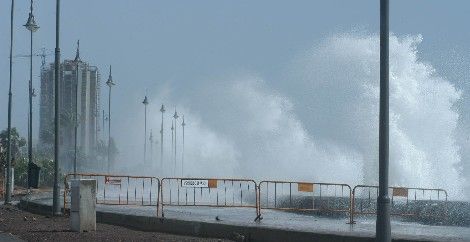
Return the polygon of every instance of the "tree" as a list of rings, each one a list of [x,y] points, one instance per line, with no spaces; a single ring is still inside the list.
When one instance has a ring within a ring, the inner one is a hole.
[[[21,148],[26,146],[26,139],[21,137],[20,136],[16,128],[12,128],[11,131],[11,156],[13,160],[17,159],[17,158],[21,157]],[[2,167],[6,166],[7,162],[7,156],[8,138],[8,134],[7,130],[4,130],[0,132],[0,146],[3,148],[0,148],[0,166]]]

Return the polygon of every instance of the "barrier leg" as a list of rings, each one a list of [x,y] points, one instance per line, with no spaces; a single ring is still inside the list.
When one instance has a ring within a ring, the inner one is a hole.
[[[162,218],[164,217],[163,210],[163,202],[161,186],[160,181],[158,185],[157,203],[157,217],[161,217]]]
[[[355,193],[353,190],[352,194],[350,191],[350,204],[349,209],[350,219],[348,223],[346,224],[355,224],[354,218],[355,206]]]
[[[254,218],[255,223],[257,221],[261,221],[262,219],[261,214],[260,197],[260,187],[255,185],[256,203],[255,201],[256,205],[256,211],[257,215],[255,219]]]

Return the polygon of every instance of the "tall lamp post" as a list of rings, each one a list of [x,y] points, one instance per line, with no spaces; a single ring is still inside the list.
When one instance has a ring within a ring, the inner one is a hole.
[[[107,172],[109,175],[110,171],[110,163],[111,163],[110,159],[110,155],[111,135],[111,90],[113,85],[114,87],[115,83],[113,82],[112,75],[112,67],[110,66],[109,72],[109,76],[107,81],[106,84],[109,88],[109,92],[108,107],[108,138],[107,157]]]
[[[11,11],[10,34],[10,39],[9,72],[9,81],[8,104],[8,110],[7,133],[7,139],[8,137],[7,144],[7,180],[6,185],[5,204],[11,204],[12,187],[12,183],[11,160],[11,120],[12,98],[12,64],[13,42],[13,31],[14,9],[14,0],[11,0]]]
[[[175,122],[174,135],[174,144],[175,142],[174,149],[174,168],[176,174],[177,155],[177,131],[176,133],[177,127],[177,120],[179,117],[176,111],[176,108],[175,110],[175,114],[174,112],[173,118],[175,119],[174,124]]]
[[[105,121],[107,120],[105,115],[105,111],[103,108],[102,113],[102,135],[103,141],[104,141],[106,137],[105,130],[106,126],[105,128]]]
[[[59,117],[60,115],[59,110],[60,104],[59,106],[60,97],[59,99],[60,77],[60,49],[59,45],[60,35],[59,37],[60,29],[60,0],[56,0],[56,36],[55,59],[54,75],[55,85],[54,96],[55,100],[54,111],[55,114],[54,119],[54,174],[53,199],[53,215],[56,216],[60,215],[61,211],[60,209],[59,196],[60,189],[59,188],[59,125]]]
[[[80,59],[79,52],[80,44],[78,39],[77,44],[76,56],[74,61],[76,65],[76,72],[75,93],[75,97],[74,118],[74,161],[73,165],[74,173],[74,178],[76,178],[77,170],[77,152],[78,134],[77,136],[78,130],[78,97],[79,69],[79,65]]]
[[[171,155],[169,156],[173,156],[174,146],[174,123],[172,119],[171,134],[171,139],[172,137],[171,143],[172,141],[171,150]],[[176,164],[174,167],[173,175],[175,175],[176,169]]]
[[[150,148],[150,163],[152,167],[154,167],[153,160],[153,142],[154,144],[153,137],[153,133],[151,128],[149,136]]]
[[[23,25],[30,31],[30,68],[29,91],[29,101],[28,136],[28,190],[31,186],[32,182],[32,164],[33,160],[32,147],[32,104],[33,95],[32,78],[32,70],[33,62],[32,64],[33,54],[33,33],[37,31],[39,27],[36,23],[33,13],[33,0],[30,0],[30,11],[27,23]]]
[[[388,189],[389,179],[389,0],[381,0],[380,3],[380,102],[379,125],[379,192],[377,200],[377,210],[376,233],[377,241],[384,242],[391,242],[390,211],[390,201]]]
[[[147,139],[147,105],[149,104],[147,96],[146,95],[142,103],[144,104],[144,164],[146,164],[146,157]]]
[[[183,134],[182,139],[182,161],[181,165],[182,177],[184,176],[184,151],[185,145],[184,147],[185,143],[185,128],[186,124],[185,122],[184,115],[182,116],[183,120],[181,126],[182,124],[182,130]]]
[[[164,123],[164,116],[165,108],[163,104],[162,105],[160,111],[162,115],[161,118],[161,128],[160,132],[161,136],[161,150],[160,155],[161,153],[160,165],[160,169],[163,169],[163,144],[164,130],[163,125],[164,127],[163,121]]]

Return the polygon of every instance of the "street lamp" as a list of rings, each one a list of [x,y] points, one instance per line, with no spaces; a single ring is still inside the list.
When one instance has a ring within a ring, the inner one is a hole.
[[[389,0],[381,0],[380,3],[380,101],[379,124],[379,188],[377,202],[376,238],[379,242],[387,242],[391,241],[390,212],[390,201],[388,188],[389,178]]]
[[[144,104],[144,123],[144,164],[146,164],[146,157],[147,139],[147,105],[149,104],[147,96],[146,95],[142,103]]]
[[[33,42],[33,33],[37,31],[39,27],[36,23],[33,13],[33,0],[30,0],[30,11],[28,19],[25,25],[26,29],[30,31],[30,68],[29,91],[29,101],[28,136],[28,185],[27,183],[28,189],[31,187],[32,181],[32,164],[33,160],[32,149],[32,103],[33,96],[32,79],[32,74]]]
[[[173,155],[174,147],[174,123],[172,119],[171,133],[172,141],[171,151],[171,155]],[[173,175],[175,175],[176,167],[176,165],[175,165],[173,173]]]
[[[78,128],[78,93],[79,73],[79,65],[80,59],[79,52],[80,44],[78,39],[77,44],[76,56],[74,61],[76,65],[76,73],[75,92],[75,96],[74,125],[74,161],[73,165],[74,173],[74,178],[76,178],[77,170],[77,143],[78,136],[77,138]]]
[[[108,110],[108,138],[107,157],[107,172],[109,175],[110,171],[110,155],[111,135],[111,92],[112,86],[116,85],[115,84],[112,79],[112,68],[110,64],[109,75],[108,79],[106,83],[106,84],[109,88]]]
[[[152,130],[151,128],[149,137],[150,147],[150,163],[152,167],[154,167],[153,160],[153,135]]]
[[[184,147],[185,143],[185,128],[186,124],[185,122],[184,115],[182,116],[183,120],[181,126],[182,124],[182,130],[183,134],[182,141],[183,141],[182,146],[182,162],[181,167],[182,173],[181,173],[183,178],[184,174],[184,151],[185,145]]]
[[[173,118],[175,119],[174,124],[175,122],[174,135],[174,144],[175,142],[174,149],[174,168],[176,174],[177,153],[177,132],[176,134],[177,126],[177,120],[179,117],[176,111],[176,108],[175,110],[175,114],[174,112]]]
[[[102,137],[103,141],[104,141],[106,137],[105,132],[105,121],[107,121],[107,118],[105,116],[105,111],[103,108],[102,113]]]
[[[8,104],[8,110],[7,133],[7,139],[8,137],[7,144],[7,180],[6,185],[5,204],[11,204],[12,186],[12,182],[11,159],[11,120],[12,98],[12,67],[13,37],[13,31],[14,9],[14,0],[11,0],[11,11],[10,34],[10,39],[9,72],[9,81]]]
[[[161,152],[160,169],[163,169],[163,143],[164,131],[163,126],[164,126],[163,122],[164,120],[164,116],[165,108],[163,104],[162,105],[160,111],[162,113],[161,128],[160,132],[161,136]]]

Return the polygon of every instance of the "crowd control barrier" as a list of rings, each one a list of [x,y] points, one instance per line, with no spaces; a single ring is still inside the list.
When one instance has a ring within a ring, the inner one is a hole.
[[[159,211],[159,203],[160,181],[157,177],[117,175],[97,174],[82,174],[69,174],[65,176],[64,183],[64,208],[67,208],[67,204],[69,200],[68,196],[70,193],[70,180],[75,178],[80,179],[93,179],[97,180],[96,195],[97,204],[114,205],[126,205],[149,206],[157,206],[157,215]]]
[[[64,209],[70,201],[70,183],[72,178],[93,179],[97,180],[97,204],[120,205],[155,206],[158,216],[164,217],[164,206],[238,208],[254,208],[256,213],[255,221],[261,220],[261,210],[275,210],[299,212],[306,212],[313,211],[320,214],[329,215],[333,213],[343,213],[349,215],[349,223],[354,223],[357,215],[372,215],[377,213],[378,186],[358,185],[353,188],[346,184],[334,183],[299,182],[283,181],[262,181],[258,184],[252,179],[206,178],[167,178],[159,179],[155,177],[80,173],[66,175],[64,181]],[[440,189],[400,187],[389,187],[389,191],[391,203],[391,215],[400,216],[439,221],[447,218],[448,195],[446,190]]]
[[[389,187],[389,191],[391,203],[391,215],[400,216],[410,216],[442,219],[447,216],[447,205],[448,195],[446,190],[440,189],[417,188],[401,187]],[[363,185],[359,185],[353,188],[352,219],[354,222],[354,216],[358,215],[377,214],[377,208],[378,186]]]
[[[180,206],[213,207],[250,208],[254,208],[256,212],[257,217],[259,213],[258,208],[257,188],[255,180],[244,179],[210,178],[163,178],[161,181],[161,194],[162,216],[164,216],[163,210],[165,206]]]
[[[352,191],[350,186],[346,184],[328,183],[294,182],[284,181],[263,181],[259,183],[258,195],[259,199],[259,210],[268,209],[275,210],[300,211],[314,211],[332,213],[345,213],[349,215],[351,213]]]

